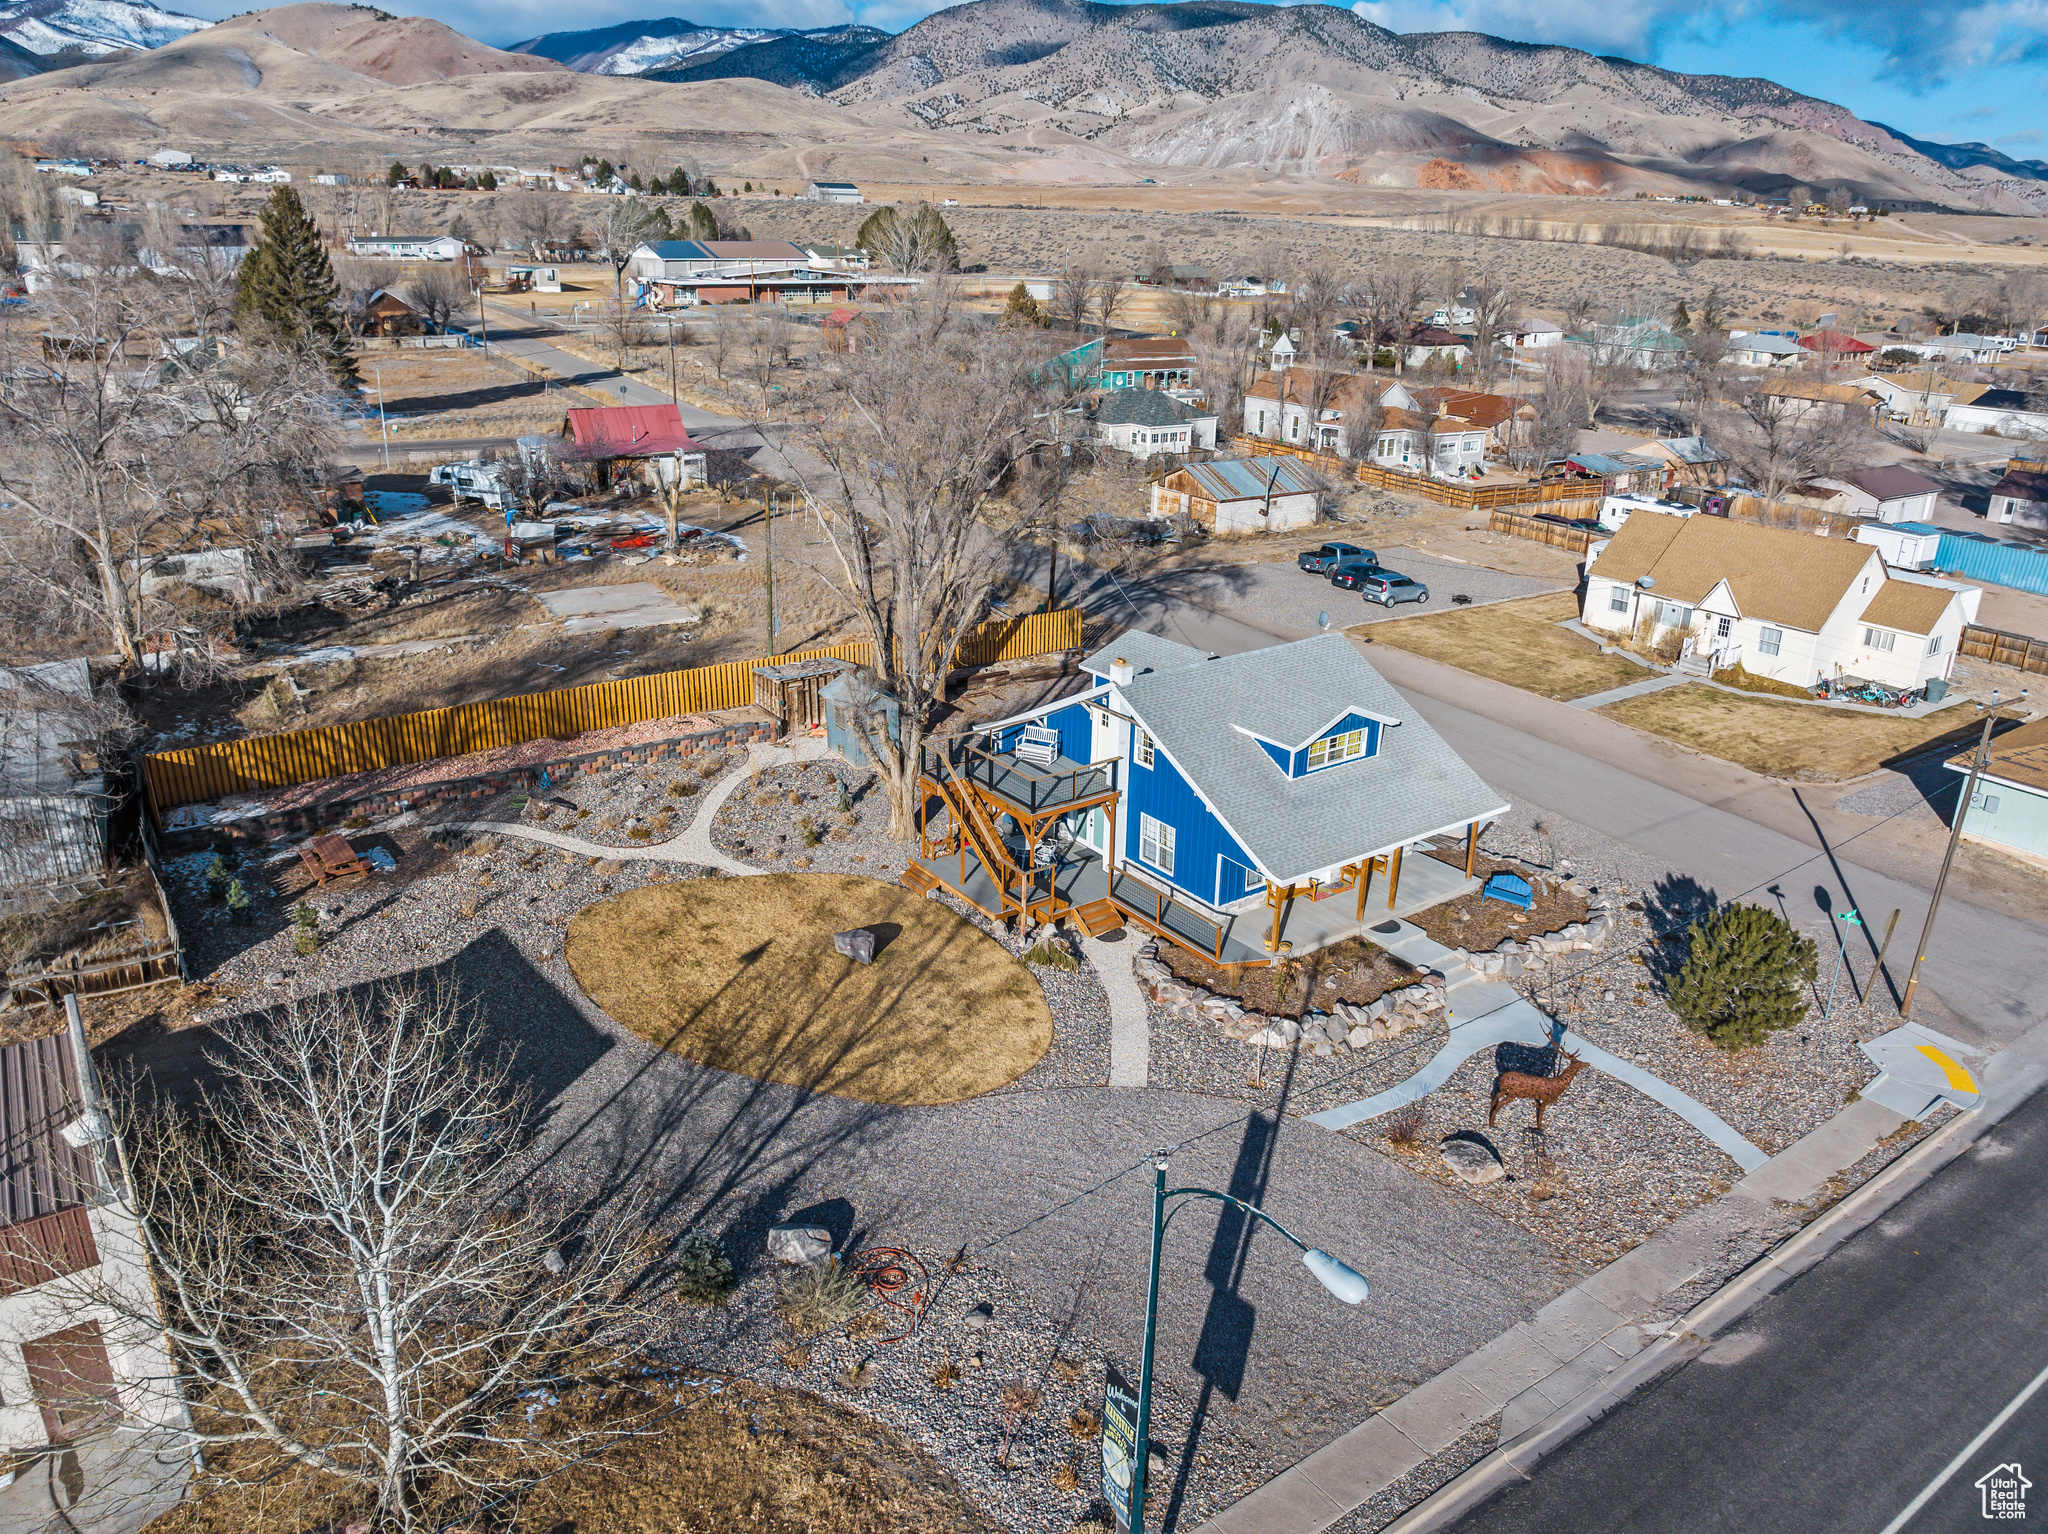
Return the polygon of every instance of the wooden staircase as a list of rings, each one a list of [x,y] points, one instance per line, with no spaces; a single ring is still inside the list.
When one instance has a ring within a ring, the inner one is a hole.
[[[1122,911],[1105,897],[1073,908],[1067,913],[1081,928],[1087,936],[1094,937],[1124,927],[1126,919]]]
[[[921,864],[913,862],[906,867],[899,877],[900,884],[920,894],[927,894],[931,891],[942,887],[940,880]]]

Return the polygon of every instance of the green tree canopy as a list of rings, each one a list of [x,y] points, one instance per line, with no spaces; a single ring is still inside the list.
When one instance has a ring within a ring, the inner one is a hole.
[[[333,267],[314,221],[306,214],[296,190],[288,184],[275,187],[261,214],[258,239],[238,270],[237,321],[288,345],[301,347],[318,356],[335,382],[354,387],[359,381]]]
[[[1045,326],[1049,322],[1042,305],[1030,294],[1026,283],[1019,281],[1008,294],[1002,317],[1002,323],[1014,326]]]
[[[718,238],[718,222],[714,213],[701,201],[695,201],[681,220],[676,223],[674,231],[679,238],[694,240],[714,240]]]
[[[395,188],[400,185],[406,180],[408,173],[403,163],[394,161],[387,171],[387,185]]]
[[[1687,1026],[1729,1051],[1737,1050],[1804,1021],[1808,1005],[1806,990],[1817,978],[1817,944],[1800,934],[1780,913],[1755,905],[1730,905],[1691,925],[1688,957],[1667,988],[1670,1004]]]
[[[689,174],[683,167],[678,166],[672,171],[668,184],[670,194],[678,196],[687,196],[691,194],[692,184]]]

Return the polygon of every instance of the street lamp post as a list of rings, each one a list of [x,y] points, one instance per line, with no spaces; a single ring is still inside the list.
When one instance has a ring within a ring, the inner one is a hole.
[[[1201,1187],[1166,1188],[1169,1151],[1163,1148],[1155,1153],[1154,1214],[1147,1301],[1130,1484],[1130,1528],[1134,1534],[1144,1534],[1146,1519],[1146,1486],[1149,1464],[1149,1422],[1157,1326],[1159,1283],[1164,1235],[1172,1213],[1167,1207],[1169,1200],[1185,1197],[1205,1198],[1229,1204],[1269,1225],[1302,1252],[1304,1265],[1334,1295],[1347,1304],[1358,1305],[1368,1297],[1368,1280],[1349,1266],[1320,1248],[1311,1248],[1264,1211],[1240,1198]]]

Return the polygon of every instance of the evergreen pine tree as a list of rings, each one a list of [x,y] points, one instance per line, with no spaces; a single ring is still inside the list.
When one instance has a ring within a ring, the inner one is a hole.
[[[1689,333],[1692,327],[1690,315],[1685,301],[1681,298],[1677,302],[1673,315],[1672,328],[1675,333],[1682,335]]]
[[[701,201],[692,203],[685,218],[676,227],[676,233],[682,238],[693,240],[714,240],[718,238],[718,226],[715,214]]]
[[[692,187],[690,175],[679,165],[672,171],[669,181],[669,189],[671,194],[679,197],[691,195]]]
[[[1730,1052],[1802,1022],[1809,1003],[1804,990],[1817,978],[1817,944],[1799,934],[1783,916],[1762,906],[1724,906],[1690,928],[1690,950],[1682,967],[1667,987],[1670,1005],[1687,1026]]]
[[[498,189],[498,183],[494,173],[487,169],[478,177],[477,183],[480,189],[487,191],[494,191]]]
[[[387,171],[387,185],[394,188],[402,184],[407,177],[407,169],[402,163],[394,161]]]
[[[242,323],[265,331],[284,344],[304,346],[318,354],[335,382],[352,387],[359,382],[347,325],[338,303],[338,284],[317,228],[291,185],[277,185],[262,213],[257,243],[241,264],[236,308]]]

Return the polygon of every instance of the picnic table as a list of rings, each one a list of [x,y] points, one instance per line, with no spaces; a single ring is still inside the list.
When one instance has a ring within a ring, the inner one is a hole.
[[[313,839],[297,848],[301,861],[316,883],[322,885],[330,879],[351,874],[366,874],[370,871],[364,859],[342,835],[330,833]]]

